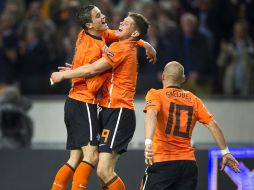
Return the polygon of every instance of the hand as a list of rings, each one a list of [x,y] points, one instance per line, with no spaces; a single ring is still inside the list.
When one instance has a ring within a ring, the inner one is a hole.
[[[63,79],[64,81],[63,72],[54,72],[51,74],[51,78],[52,84],[58,83],[62,81]]]
[[[145,163],[148,165],[152,165],[153,163],[153,158],[154,154],[152,149],[152,145],[150,144],[149,144],[145,146],[144,157],[145,155]]]
[[[222,171],[224,170],[225,166],[229,166],[233,171],[238,173],[239,171],[240,173],[240,166],[237,160],[229,153],[227,154],[225,154],[222,159],[222,163],[221,170]]]
[[[59,66],[61,67],[58,67],[59,72],[62,72],[67,70],[71,70],[72,68],[72,64],[66,63],[65,62],[65,67]]]
[[[146,50],[146,55],[148,60],[154,64],[156,63],[157,59],[156,55],[157,53],[155,49],[148,43],[144,43],[144,47]]]
[[[109,51],[107,51],[108,49],[107,45],[104,45],[101,49],[101,53],[104,54],[105,54]]]

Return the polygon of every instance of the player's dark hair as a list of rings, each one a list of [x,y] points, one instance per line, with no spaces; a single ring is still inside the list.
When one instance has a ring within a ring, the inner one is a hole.
[[[86,26],[87,23],[91,23],[92,22],[91,11],[91,10],[95,8],[95,6],[93,5],[87,5],[89,6],[82,7],[77,10],[77,14],[76,15],[77,21],[84,30],[87,30],[88,28]]]
[[[128,15],[130,17],[134,20],[135,24],[135,29],[141,34],[135,39],[138,40],[144,37],[147,33],[148,28],[150,24],[149,23],[147,19],[142,15],[137,13],[129,12]]]

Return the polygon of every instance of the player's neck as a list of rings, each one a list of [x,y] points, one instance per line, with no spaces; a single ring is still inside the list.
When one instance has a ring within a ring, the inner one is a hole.
[[[119,41],[137,41],[135,38],[131,37],[121,37],[123,38],[119,37]]]
[[[97,37],[101,37],[104,31],[90,30],[86,30],[86,32],[92,35]]]
[[[173,83],[170,81],[162,81],[163,83],[163,88],[166,88],[170,86],[180,87],[180,85],[178,84]]]

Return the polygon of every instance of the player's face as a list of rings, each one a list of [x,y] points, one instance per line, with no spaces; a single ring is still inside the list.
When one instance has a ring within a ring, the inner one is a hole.
[[[99,31],[103,31],[109,28],[108,27],[108,26],[106,22],[105,21],[106,18],[105,15],[102,14],[99,8],[95,7],[96,8],[92,9],[91,13],[92,23],[92,29]]]
[[[134,20],[130,17],[129,16],[127,17],[121,22],[120,21],[120,25],[118,31],[118,35],[119,39],[127,39],[131,37],[135,31],[135,27],[134,29],[135,24]]]

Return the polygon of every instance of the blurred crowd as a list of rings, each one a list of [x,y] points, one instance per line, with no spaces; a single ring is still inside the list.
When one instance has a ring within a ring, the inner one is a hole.
[[[139,48],[139,74],[137,90],[137,94],[144,94],[149,88],[161,88],[160,78],[162,70],[165,64],[172,60],[178,61],[184,65],[187,79],[184,87],[200,95],[205,94],[218,94],[248,96],[254,93],[254,47],[253,43],[254,35],[254,1],[248,0],[123,0],[35,0],[1,0],[0,5],[0,91],[7,86],[14,85],[19,88],[22,94],[36,95],[41,94],[66,94],[70,86],[70,81],[64,82],[52,88],[49,82],[50,73],[66,62],[71,63],[74,52],[76,38],[80,28],[75,19],[75,11],[77,7],[92,4],[97,5],[106,16],[107,22],[110,28],[117,29],[121,20],[129,11],[143,14],[150,21],[151,26],[145,39],[157,49],[158,62],[154,66],[146,60],[144,49]]]

